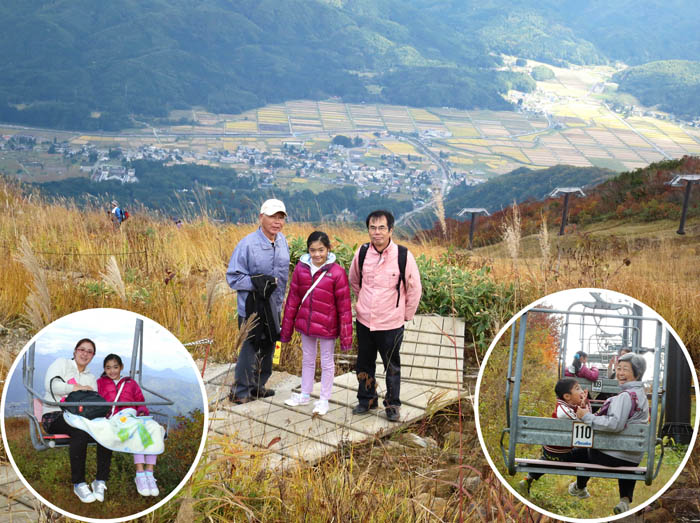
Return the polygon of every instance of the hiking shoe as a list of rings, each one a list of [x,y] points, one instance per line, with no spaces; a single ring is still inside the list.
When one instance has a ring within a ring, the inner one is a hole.
[[[370,407],[371,406],[361,405],[363,404],[359,404],[353,408],[352,413],[352,414],[356,415],[363,414],[369,412],[370,409],[375,409],[377,408],[376,404]]]
[[[393,422],[397,422],[400,418],[399,407],[394,406],[390,406],[385,408],[385,414],[388,420]]]
[[[91,503],[96,501],[96,497],[85,482],[83,482],[78,484],[74,484],[73,490],[77,497],[84,503]]]
[[[328,414],[327,413],[329,409],[329,404],[328,400],[323,399],[319,399],[319,400],[315,402],[314,407],[312,413],[317,414],[322,416],[326,414]]]
[[[159,490],[156,484],[156,480],[153,474],[146,474],[147,485],[150,491],[150,495],[153,496],[158,496],[159,494]]]
[[[628,502],[623,499],[622,498],[616,506],[615,506],[613,510],[614,514],[620,514],[625,512],[629,510],[630,509],[629,502]]]
[[[275,391],[272,389],[269,389],[263,388],[259,390],[255,389],[251,390],[251,396],[257,399],[270,397],[275,395]]]
[[[285,404],[293,407],[305,405],[309,404],[311,400],[310,396],[306,394],[300,393],[292,393],[289,399],[285,400]]]
[[[583,499],[591,497],[585,486],[582,490],[578,488],[576,482],[572,482],[568,487],[568,491],[570,495]]]
[[[526,478],[517,483],[515,488],[519,493],[525,496],[529,495],[530,493],[531,481],[533,481]]]
[[[104,480],[94,480],[91,484],[92,491],[94,496],[97,501],[102,502],[104,501],[104,493],[107,488]]]
[[[147,478],[145,474],[136,474],[135,478],[135,482],[138,493],[142,496],[150,496],[151,494],[150,486],[149,486]]]
[[[250,397],[238,397],[232,394],[229,394],[228,398],[230,402],[237,405],[244,404],[249,402],[254,401],[254,399]]]

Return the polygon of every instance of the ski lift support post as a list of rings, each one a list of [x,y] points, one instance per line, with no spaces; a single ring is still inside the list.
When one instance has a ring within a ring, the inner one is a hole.
[[[562,236],[564,233],[565,227],[567,223],[567,217],[568,213],[569,201],[571,194],[580,194],[580,196],[585,197],[585,193],[583,191],[580,187],[556,187],[547,197],[552,198],[558,197],[560,194],[564,194],[564,204],[562,214],[562,218],[559,236]]]
[[[660,388],[661,353],[667,350],[668,344],[663,345],[663,327],[659,318],[625,315],[629,320],[656,321],[656,332],[654,354],[654,369],[650,421],[646,424],[631,424],[619,432],[591,431],[592,436],[588,447],[602,450],[647,451],[646,467],[611,467],[582,463],[570,463],[516,458],[516,444],[572,446],[575,427],[575,420],[522,416],[518,414],[528,315],[533,313],[609,317],[617,318],[621,315],[591,312],[534,308],[521,315],[517,339],[512,334],[510,348],[509,363],[515,350],[515,371],[513,375],[508,368],[508,381],[505,388],[509,391],[512,380],[512,395],[506,397],[507,427],[501,431],[500,449],[509,474],[514,475],[518,472],[540,472],[553,474],[639,480],[644,480],[648,486],[658,474],[663,459],[664,451],[662,444],[657,463],[655,460],[655,446],[663,442],[657,436],[657,419],[659,415],[659,394],[665,395],[665,388]],[[504,447],[505,434],[509,435],[508,448]],[[515,330],[516,322],[510,328]]]
[[[473,236],[475,228],[476,218],[479,214],[485,214],[486,216],[490,216],[489,212],[484,208],[464,208],[456,215],[461,217],[468,213],[471,213],[471,217],[469,235],[469,241],[468,250],[472,250]]]
[[[152,405],[157,406],[169,406],[175,403],[166,397],[143,386],[141,382],[142,376],[143,336],[143,320],[139,318],[136,323],[132,352],[131,369],[130,377],[136,381],[142,389],[154,395],[161,400],[137,402],[132,401],[126,402],[69,402],[65,401],[61,402],[47,400],[43,398],[41,394],[35,390],[33,384],[34,378],[35,342],[33,342],[23,356],[22,377],[24,386],[27,393],[29,408],[25,413],[29,418],[30,435],[33,446],[37,451],[55,447],[58,440],[54,438],[45,438],[41,430],[41,421],[34,413],[32,408],[35,398],[43,405],[59,407],[90,405],[128,406]],[[134,374],[137,369],[138,373]]]
[[[681,235],[685,234],[684,228],[686,219],[687,209],[692,188],[694,182],[700,181],[700,174],[676,174],[672,180],[667,184],[673,187],[678,187],[682,186],[682,182],[686,180],[686,186],[681,217],[679,227],[677,234]]]

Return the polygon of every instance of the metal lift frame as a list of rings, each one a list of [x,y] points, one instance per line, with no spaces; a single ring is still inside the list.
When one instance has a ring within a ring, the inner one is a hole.
[[[660,382],[662,354],[665,362],[669,342],[663,343],[663,326],[659,318],[636,315],[626,315],[533,308],[512,324],[509,359],[506,386],[506,405],[507,427],[502,430],[500,441],[501,452],[509,474],[513,476],[517,472],[541,472],[551,474],[642,480],[649,486],[659,473],[664,453],[662,441],[657,435],[660,425],[657,421],[663,418],[667,373],[664,369],[664,386]],[[525,444],[571,446],[574,420],[522,416],[518,413],[528,315],[534,313],[624,318],[628,320],[653,321],[657,324],[654,350],[654,370],[649,424],[631,424],[619,432],[593,431],[593,448],[601,450],[646,451],[646,467],[625,467],[619,468],[577,463],[571,466],[556,463],[532,463],[539,460],[516,460],[516,444]],[[657,444],[661,444],[658,462],[654,462]],[[507,450],[503,441],[507,433],[509,437]],[[512,367],[515,353],[515,371]],[[514,332],[518,330],[517,340]]]
[[[594,302],[582,300],[572,303],[565,314],[564,333],[560,341],[559,360],[559,376],[564,378],[568,359],[568,342],[570,326],[579,326],[581,334],[579,340],[581,350],[588,348],[589,359],[593,359],[602,352],[591,353],[589,347],[585,347],[586,341],[590,344],[599,337],[604,338],[606,334],[599,325],[586,323],[585,319],[590,316],[581,316],[580,322],[572,322],[571,315],[575,313],[574,308],[581,307],[586,310],[618,311],[618,316],[609,316],[615,319],[621,319],[623,322],[622,326],[616,326],[604,325],[609,329],[619,329],[623,344],[627,345],[630,350],[636,353],[640,351],[641,328],[639,322],[633,322],[630,326],[630,320],[623,317],[619,311],[626,310],[629,317],[634,316],[635,312],[633,306],[622,303],[613,303],[603,300],[597,293],[593,293]],[[616,380],[608,378],[607,373],[605,377],[593,382],[584,378],[575,378],[584,389],[588,390],[591,395],[600,393],[611,394],[618,394],[620,390]],[[585,327],[596,327],[596,332],[587,340],[583,337]],[[599,363],[603,363],[601,356]]]
[[[34,415],[33,406],[35,399],[39,400],[41,404],[59,407],[66,406],[93,405],[98,403],[82,402],[60,402],[45,400],[41,394],[34,389],[34,373],[35,343],[32,343],[23,356],[22,374],[23,384],[27,393],[29,408],[25,413],[29,419],[29,427],[32,444],[37,451],[66,445],[70,438],[48,438],[43,434],[40,420]],[[172,400],[142,385],[143,351],[143,320],[137,317],[135,329],[130,372],[130,377],[136,381],[141,389],[155,396],[161,400],[138,402],[117,402],[99,403],[99,405],[122,406],[138,406],[142,405],[169,406],[175,404]],[[167,418],[167,425],[170,426],[170,416],[156,411],[151,412]]]

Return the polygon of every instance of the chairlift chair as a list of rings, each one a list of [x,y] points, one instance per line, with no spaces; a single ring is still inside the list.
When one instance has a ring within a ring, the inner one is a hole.
[[[32,444],[36,450],[44,450],[68,445],[70,441],[70,436],[63,434],[46,434],[43,430],[41,423],[43,406],[47,405],[60,407],[65,406],[93,405],[97,403],[85,402],[61,402],[45,400],[40,393],[35,390],[33,383],[34,379],[35,343],[32,343],[23,356],[22,373],[23,383],[28,399],[28,408],[25,412],[29,419],[29,431]],[[172,400],[142,385],[143,349],[143,320],[137,318],[136,322],[129,377],[135,380],[143,391],[148,392],[159,399],[141,402],[110,402],[105,404],[112,406],[137,406],[141,405],[168,406],[175,404]],[[150,414],[156,416],[166,424],[166,438],[170,428],[171,422],[170,415],[152,410]]]
[[[598,292],[590,292],[594,301],[587,301],[583,300],[572,303],[564,315],[563,334],[560,341],[559,360],[559,377],[564,377],[568,361],[576,351],[583,350],[588,353],[589,362],[601,365],[599,379],[593,382],[584,378],[575,377],[583,389],[589,390],[589,396],[594,399],[601,394],[608,396],[618,394],[620,390],[616,380],[607,377],[607,367],[609,362],[618,352],[609,351],[609,347],[630,347],[633,352],[639,352],[633,347],[638,345],[641,338],[641,328],[639,322],[634,322],[629,319],[636,314],[634,306],[623,303],[615,303],[604,300]],[[579,337],[577,350],[569,351],[569,329],[579,327]],[[623,321],[621,326],[607,325],[601,324],[604,318]],[[599,310],[602,314],[580,315],[576,312],[595,312]],[[585,335],[586,328],[596,328],[587,339]]]
[[[514,475],[518,472],[538,472],[550,474],[641,480],[650,485],[659,472],[664,452],[662,441],[656,435],[660,432],[664,409],[667,373],[664,368],[668,349],[668,332],[664,343],[664,327],[658,318],[635,315],[623,315],[608,313],[534,308],[522,315],[520,319],[512,325],[506,384],[506,427],[501,431],[500,448],[508,474]],[[616,317],[621,316],[628,321],[647,320],[656,322],[655,344],[653,348],[654,359],[650,417],[648,424],[631,424],[619,432],[597,431],[580,421],[519,415],[519,404],[528,314],[594,315]],[[647,452],[647,456],[638,467],[609,467],[587,463],[559,462],[535,459],[518,458],[516,454],[519,444],[546,445],[569,447],[574,446],[606,450]],[[661,447],[656,461],[656,447],[660,443]],[[663,386],[660,377],[663,368]],[[507,433],[509,442],[504,442]]]

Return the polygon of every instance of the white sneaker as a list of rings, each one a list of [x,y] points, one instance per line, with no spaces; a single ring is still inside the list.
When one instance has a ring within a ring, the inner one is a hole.
[[[91,503],[96,501],[96,497],[85,482],[74,485],[73,490],[76,495],[84,503]]]
[[[146,474],[147,485],[148,485],[150,491],[150,495],[153,496],[158,496],[159,494],[159,490],[156,484],[156,480],[153,474]]]
[[[145,474],[136,474],[135,478],[135,482],[137,489],[138,493],[142,496],[150,496],[151,494],[150,488]]]
[[[105,482],[102,480],[94,480],[91,485],[94,497],[97,501],[102,502],[104,501],[104,493],[107,488]]]
[[[292,393],[291,397],[284,402],[286,405],[295,407],[309,404],[311,400],[310,396],[302,393]]]
[[[319,399],[321,400],[316,401],[314,405],[315,405],[313,411],[311,411],[315,414],[323,415],[327,414],[327,413],[329,409],[329,404],[328,400],[323,399]]]

